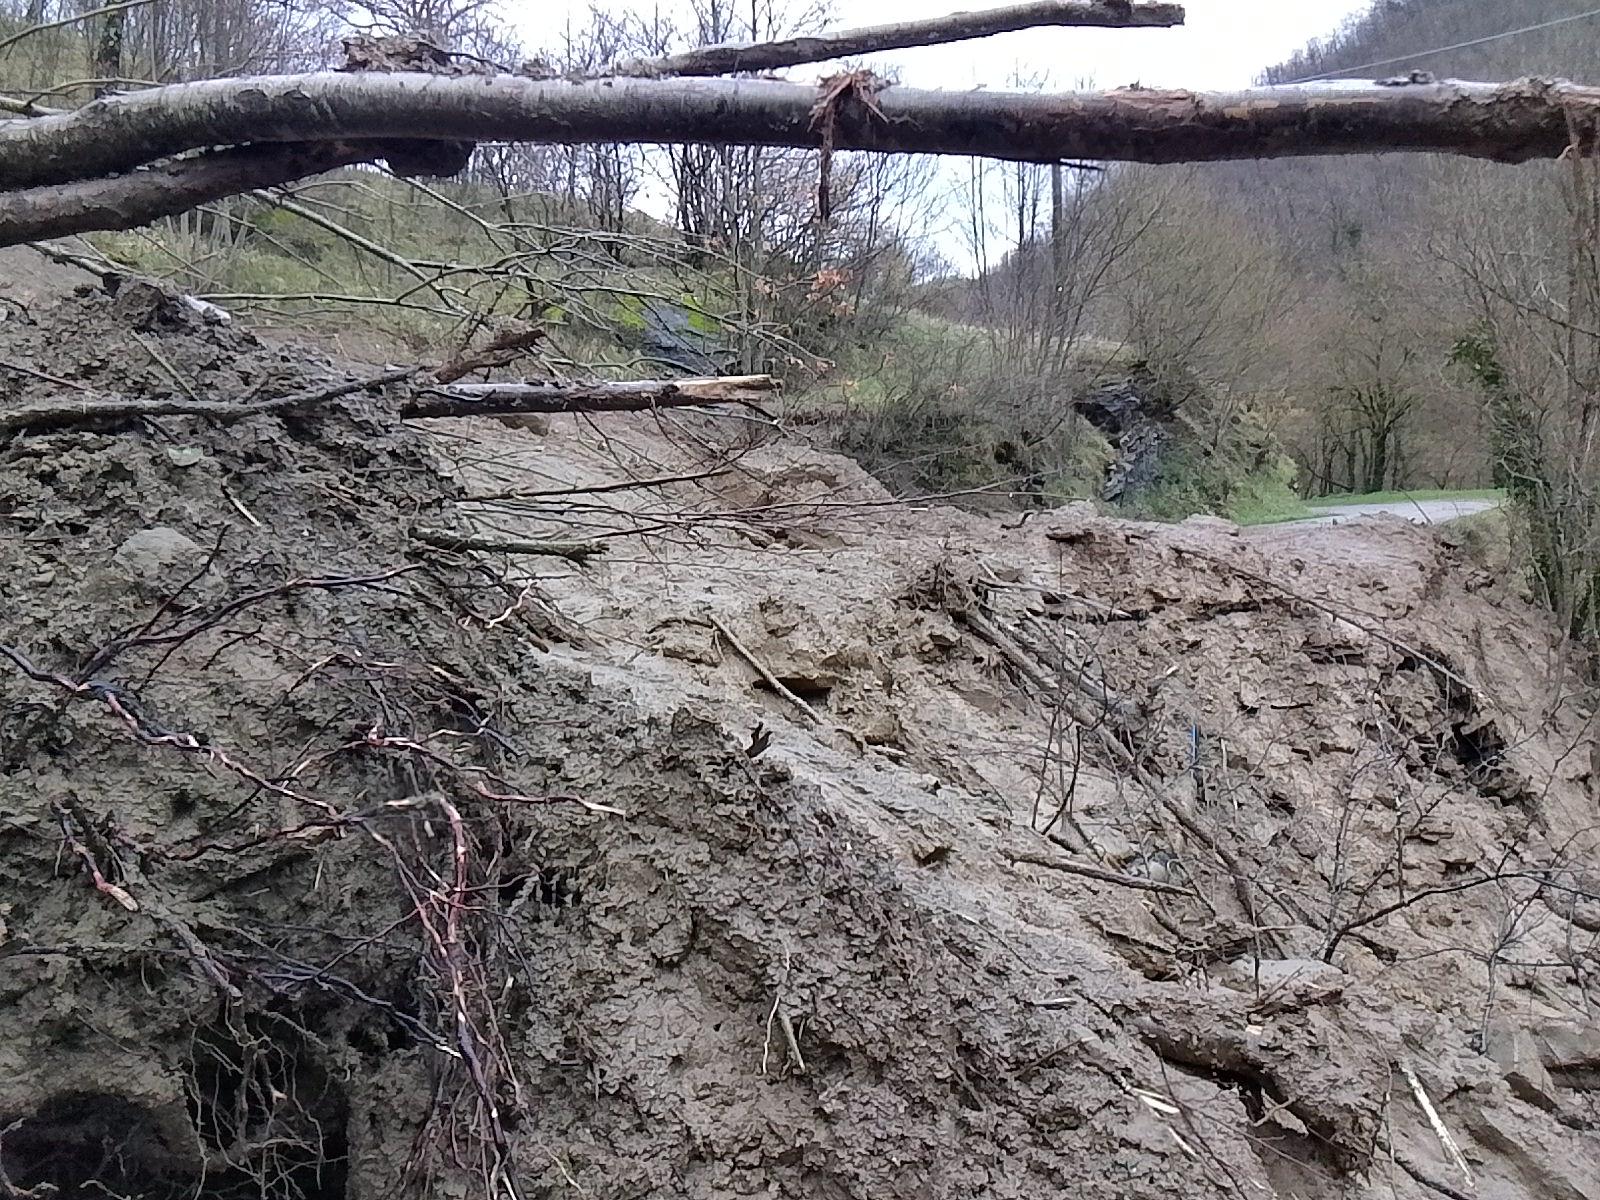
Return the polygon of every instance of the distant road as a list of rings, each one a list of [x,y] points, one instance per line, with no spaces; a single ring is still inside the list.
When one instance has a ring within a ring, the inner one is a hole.
[[[1287,523],[1302,525],[1328,525],[1343,524],[1364,517],[1390,514],[1421,524],[1439,524],[1490,510],[1499,506],[1499,501],[1479,498],[1429,499],[1368,502],[1312,508],[1314,515]]]

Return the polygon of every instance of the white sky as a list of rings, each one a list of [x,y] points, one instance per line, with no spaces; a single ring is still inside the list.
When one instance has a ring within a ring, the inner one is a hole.
[[[879,61],[899,67],[902,82],[910,86],[957,89],[985,86],[1001,90],[1013,73],[1047,76],[1052,85],[1065,89],[1082,83],[1105,88],[1132,84],[1217,89],[1248,85],[1262,68],[1282,60],[1310,40],[1333,32],[1349,17],[1370,8],[1372,0],[1186,0],[1187,22],[1180,28],[1128,30],[1049,28],[1014,33],[957,45],[913,49],[880,56]],[[994,0],[971,4],[948,0],[880,0],[834,22],[835,27],[930,17],[965,8],[988,7]]]
[[[1333,33],[1348,19],[1371,8],[1372,0],[1186,0],[1186,24],[1179,28],[1120,30],[1073,28],[1034,29],[953,45],[900,50],[867,60],[879,73],[892,66],[905,86],[959,90],[982,87],[1006,91],[1014,78],[1035,79],[1061,91],[1081,86],[1110,88],[1134,83],[1208,90],[1248,86],[1263,69],[1283,60],[1311,40]],[[990,7],[1011,0],[876,0],[868,5],[851,6],[847,0],[834,0],[831,29],[937,16],[962,9]],[[554,44],[565,24],[583,25],[592,0],[502,0],[502,10],[530,47]],[[934,218],[925,233],[952,264],[969,271],[975,264],[953,217]],[[798,80],[818,77],[828,69],[820,63],[787,73]],[[955,187],[964,173],[957,160],[948,160],[942,171]],[[639,7],[675,9],[679,0],[636,0]],[[619,8],[632,0],[597,0],[601,7]],[[658,207],[647,194],[638,199],[647,211]]]
[[[896,65],[906,85],[935,88],[1004,87],[1013,72],[1047,76],[1054,85],[1067,89],[1083,81],[1107,88],[1134,83],[1213,89],[1247,85],[1261,69],[1283,59],[1310,40],[1333,32],[1348,18],[1371,7],[1371,0],[1187,0],[1187,25],[1174,29],[1115,30],[1050,28],[1025,31],[955,45],[904,50],[870,60],[875,66]],[[833,28],[933,17],[965,8],[989,7],[1007,0],[879,0],[854,8],[845,0],[834,0]],[[568,20],[582,24],[590,0],[503,0],[502,10],[532,46],[551,41]],[[627,0],[604,0],[603,7],[621,7]],[[638,7],[655,6],[655,0],[640,0]],[[661,0],[664,10],[674,7],[672,0]]]

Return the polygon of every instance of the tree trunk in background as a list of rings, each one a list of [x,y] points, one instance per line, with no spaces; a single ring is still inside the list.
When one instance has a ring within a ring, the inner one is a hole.
[[[1063,315],[1061,309],[1066,293],[1066,245],[1067,231],[1065,226],[1064,167],[1060,162],[1051,165],[1051,311],[1058,321]]]
[[[95,89],[95,94],[98,99],[110,94],[116,86],[113,81],[123,78],[122,63],[126,24],[126,9],[107,13],[103,19],[93,59],[93,75],[102,81]]]

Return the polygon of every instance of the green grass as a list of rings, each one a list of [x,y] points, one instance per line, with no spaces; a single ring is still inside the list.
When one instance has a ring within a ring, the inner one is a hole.
[[[1229,517],[1240,525],[1248,526],[1277,524],[1303,519],[1317,515],[1305,503],[1291,493],[1271,491],[1258,495],[1249,496],[1236,501],[1230,508]]]
[[[1399,504],[1414,501],[1453,500],[1484,500],[1499,503],[1504,500],[1504,492],[1500,489],[1434,489],[1400,490],[1359,494],[1343,494],[1312,498],[1305,503],[1312,508],[1331,507],[1361,504]]]

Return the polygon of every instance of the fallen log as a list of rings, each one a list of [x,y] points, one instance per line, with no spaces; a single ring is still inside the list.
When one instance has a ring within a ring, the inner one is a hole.
[[[399,414],[403,419],[525,413],[608,413],[732,403],[755,407],[756,398],[776,392],[782,384],[768,374],[670,381],[495,383],[429,387],[403,402]],[[364,379],[343,381],[283,397],[245,402],[180,398],[137,398],[110,396],[42,401],[0,411],[0,439],[20,433],[89,426],[114,427],[157,417],[196,417],[225,424],[263,415],[290,415],[348,395],[406,381],[422,369],[405,366]]]
[[[368,140],[373,159],[384,156],[383,140],[682,143],[821,148],[825,135],[815,118],[816,88],[765,79],[675,79],[539,80],[514,76],[319,73],[188,82],[98,100],[70,113],[0,122],[0,190],[10,191],[96,179],[203,148],[244,144]],[[1509,162],[1558,157],[1600,111],[1600,89],[1563,82],[1524,80],[1505,84],[1452,82],[1406,84],[1336,81],[1212,93],[1136,88],[1060,94],[931,91],[894,87],[835,105],[828,123],[832,149],[978,156],[1019,161],[1110,160],[1152,163],[1410,151],[1453,153]]]
[[[753,44],[715,44],[655,58],[634,60],[617,67],[615,74],[628,77],[711,76],[743,72],[759,72],[892,50],[953,43],[1045,26],[1123,28],[1180,26],[1186,18],[1182,4],[1130,0],[1031,0],[1023,3],[974,12],[960,12],[934,18],[828,32]]]
[[[429,388],[402,404],[401,417],[411,419],[499,414],[543,414],[647,411],[654,408],[688,407],[709,404],[739,403],[753,406],[759,397],[779,390],[781,382],[768,375],[689,379],[576,383],[560,382],[461,384]]]
[[[104,396],[66,401],[46,401],[0,410],[0,438],[25,432],[40,433],[58,429],[85,427],[115,427],[160,417],[195,417],[226,424],[264,415],[285,415],[346,396],[406,380],[416,373],[418,368],[399,368],[368,378],[341,382],[269,400],[242,402],[175,398],[139,398]]]

